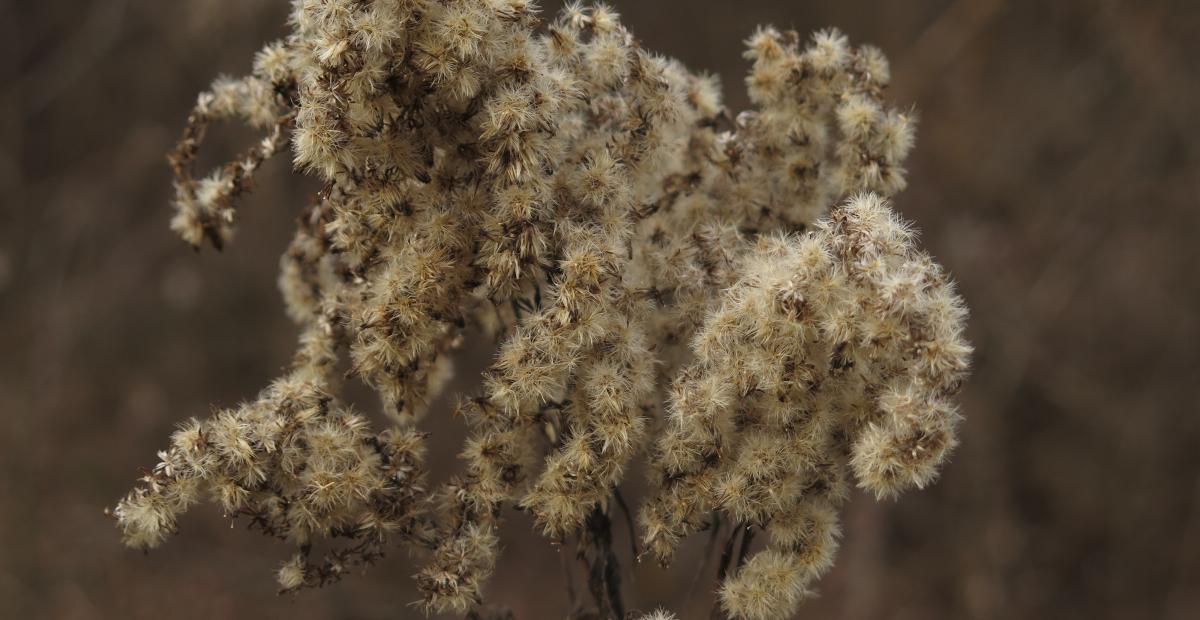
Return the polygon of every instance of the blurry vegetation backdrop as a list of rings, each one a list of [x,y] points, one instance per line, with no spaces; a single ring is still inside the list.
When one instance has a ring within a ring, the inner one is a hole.
[[[909,184],[895,206],[922,229],[925,245],[956,278],[973,314],[969,329],[977,365],[962,398],[962,444],[934,487],[889,503],[858,496],[849,505],[843,551],[801,618],[1192,618],[1200,616],[1200,65],[1200,5],[1191,0],[913,0],[906,1],[618,0],[613,4],[645,46],[722,76],[731,109],[744,108],[742,41],[759,22],[809,32],[829,25],[882,48],[893,62],[892,103],[915,105],[921,117]],[[218,73],[243,74],[261,43],[284,34],[285,3],[236,0],[4,0],[0,16],[0,618],[418,617],[409,561],[399,553],[335,587],[277,598],[272,571],[286,551],[204,506],[182,520],[183,536],[148,556],[126,550],[102,511],[124,493],[178,421],[251,397],[286,364],[295,337],[275,288],[277,260],[316,181],[292,175],[286,155],[268,163],[243,211],[240,237],[224,252],[193,253],[167,229],[170,174],[164,160],[196,96]],[[524,620],[563,617],[568,609],[557,552],[513,512],[504,531],[506,552],[486,594]],[[708,617],[708,595],[687,596],[700,548],[694,543],[666,573],[648,563],[632,567],[631,608],[666,603],[685,618]],[[430,413],[434,471],[450,472],[462,429],[445,406]],[[248,136],[226,128],[213,133],[211,153],[228,152]],[[475,358],[461,369],[469,379],[487,360]]]

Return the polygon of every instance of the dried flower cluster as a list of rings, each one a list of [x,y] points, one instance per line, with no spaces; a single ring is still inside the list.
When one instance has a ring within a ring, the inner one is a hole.
[[[970,349],[961,336],[966,312],[942,269],[913,245],[915,234],[884,203],[905,184],[904,160],[913,143],[913,118],[883,105],[888,63],[874,47],[852,48],[836,30],[819,33],[807,45],[794,33],[763,28],[748,40],[750,111],[733,117],[722,107],[718,82],[643,49],[608,7],[572,4],[543,28],[529,0],[293,0],[290,36],[261,50],[248,77],[219,80],[199,99],[172,160],[176,178],[174,230],[193,245],[229,243],[237,220],[236,202],[263,161],[290,143],[296,167],[325,181],[281,261],[280,288],[302,336],[291,370],[252,402],[181,427],[155,469],[112,511],[130,546],[153,548],[175,529],[178,516],[203,496],[300,549],[277,573],[283,591],[324,584],[400,545],[423,552],[429,561],[417,576],[427,610],[465,612],[478,603],[497,554],[497,526],[505,504],[528,510],[552,540],[578,539],[581,554],[599,570],[594,594],[600,615],[623,616],[619,590],[612,582],[607,513],[634,455],[648,453],[654,491],[640,511],[641,539],[663,564],[686,535],[725,523],[745,532],[737,559],[722,567],[721,606],[733,618],[787,618],[832,560],[838,537],[838,510],[852,480],[883,497],[930,482],[954,442],[954,395],[965,375]],[[452,375],[449,355],[468,338],[494,338],[498,350],[476,393],[455,411],[469,426],[462,474],[435,489],[423,484],[421,417]],[[266,132],[260,145],[201,179],[194,172],[196,154],[209,122],[237,118]],[[358,378],[378,392],[393,427],[378,434],[339,397],[342,374]],[[754,530],[770,535],[763,550],[748,554]],[[331,547],[319,560],[311,550],[316,541]]]

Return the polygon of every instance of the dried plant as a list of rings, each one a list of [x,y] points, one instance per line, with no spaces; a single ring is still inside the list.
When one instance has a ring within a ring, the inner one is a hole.
[[[749,92],[756,109],[732,117],[722,105],[717,81],[643,49],[608,7],[572,4],[544,27],[529,0],[293,0],[290,36],[262,48],[248,77],[218,80],[198,101],[171,162],[176,173],[174,230],[195,247],[230,243],[237,219],[237,200],[262,162],[290,143],[296,168],[325,181],[281,261],[280,289],[302,336],[290,370],[253,401],[182,426],[152,472],[112,512],[129,545],[147,549],[162,543],[187,507],[204,498],[299,549],[277,572],[282,591],[323,585],[399,546],[422,553],[427,562],[417,577],[427,611],[466,613],[478,604],[496,557],[501,506],[526,509],[549,539],[578,541],[599,617],[624,617],[608,518],[634,455],[648,453],[652,492],[640,510],[640,535],[648,553],[666,565],[682,538],[702,529],[731,531],[720,565],[719,603],[729,618],[787,618],[831,563],[839,535],[838,510],[853,482],[883,498],[930,482],[955,442],[955,395],[967,371],[970,349],[961,336],[966,312],[943,270],[914,245],[915,232],[888,208],[886,198],[905,187],[904,160],[913,143],[913,116],[884,106],[889,67],[881,52],[825,30],[806,43],[796,34],[763,27],[748,40]],[[475,396],[461,400],[455,412],[469,427],[462,474],[433,489],[424,484],[422,416],[451,376],[450,355],[470,336],[499,343]],[[235,118],[266,132],[260,144],[205,177],[195,176],[195,158],[208,123]],[[378,393],[392,426],[379,434],[340,397],[343,375],[359,379]]]

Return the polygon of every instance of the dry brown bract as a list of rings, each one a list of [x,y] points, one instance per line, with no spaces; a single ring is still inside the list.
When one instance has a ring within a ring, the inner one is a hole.
[[[970,348],[961,337],[966,311],[940,267],[913,245],[914,233],[883,201],[904,186],[903,162],[913,143],[913,118],[880,102],[889,77],[886,59],[873,47],[852,48],[836,30],[817,33],[806,47],[797,35],[764,27],[748,40],[749,92],[757,109],[732,117],[722,108],[717,81],[642,49],[609,7],[572,5],[540,31],[533,3],[522,0],[293,0],[292,35],[262,49],[248,77],[221,80],[200,97],[172,161],[177,176],[173,229],[191,244],[221,246],[233,236],[238,198],[261,163],[291,141],[296,168],[322,178],[327,185],[304,215],[281,267],[280,288],[302,335],[292,369],[252,402],[182,426],[156,468],[113,511],[129,545],[153,548],[175,529],[178,515],[204,496],[300,549],[277,573],[282,590],[325,584],[398,544],[426,550],[430,561],[417,577],[429,610],[464,612],[477,603],[497,552],[498,514],[506,502],[528,509],[548,536],[563,540],[603,514],[633,455],[648,451],[655,490],[640,511],[643,542],[665,564],[682,538],[719,520],[768,533],[767,547],[731,567],[719,591],[723,608],[735,618],[786,618],[833,560],[840,504],[851,480],[883,497],[930,482],[954,442],[954,395],[966,373]],[[447,355],[473,326],[501,343],[476,397],[461,402],[458,412],[470,427],[464,473],[436,490],[424,488],[420,418],[452,373]],[[234,117],[267,131],[261,144],[202,179],[192,169],[207,123]],[[378,393],[395,426],[378,434],[338,399],[339,358]],[[338,542],[321,560],[309,556],[318,537]],[[646,430],[663,427],[654,443]]]

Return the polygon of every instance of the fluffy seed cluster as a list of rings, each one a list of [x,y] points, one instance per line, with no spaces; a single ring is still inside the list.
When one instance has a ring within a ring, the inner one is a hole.
[[[721,601],[731,616],[749,618],[786,618],[808,591],[808,584],[832,565],[838,534],[838,507],[847,495],[849,477],[882,498],[930,482],[953,444],[957,410],[949,398],[958,391],[966,370],[969,350],[961,335],[965,310],[939,266],[912,245],[913,232],[873,194],[861,194],[816,223],[815,230],[803,236],[763,235],[744,259],[741,279],[725,292],[692,341],[695,360],[679,374],[669,391],[667,429],[655,447],[653,467],[660,476],[660,488],[641,512],[646,541],[661,560],[667,561],[681,538],[704,526],[711,511],[723,512],[734,523],[765,530],[771,537],[767,548],[751,556],[721,588]]]
[[[280,569],[278,577],[282,591],[336,582],[347,569],[375,561],[396,534],[406,539],[427,540],[431,534],[423,514],[425,504],[422,463],[424,436],[412,429],[392,428],[378,434],[369,432],[367,419],[340,405],[329,393],[330,339],[323,334],[305,338],[292,371],[269,386],[255,401],[218,413],[205,421],[189,420],[172,436],[170,448],[159,452],[160,462],[112,512],[124,532],[126,543],[137,548],[156,548],[175,529],[178,516],[205,496],[222,507],[227,515],[243,517],[264,534],[294,543],[301,551]],[[352,542],[334,546],[322,559],[310,558],[314,538],[345,537]]]
[[[280,289],[302,336],[291,370],[252,402],[182,426],[153,472],[112,511],[130,546],[154,547],[175,529],[179,515],[204,495],[299,550],[276,574],[282,590],[321,585],[401,544],[422,552],[428,560],[417,576],[427,610],[464,613],[478,604],[497,555],[499,516],[505,504],[527,510],[548,537],[563,541],[602,521],[634,455],[648,453],[654,490],[640,511],[641,539],[664,564],[685,535],[725,522],[769,533],[767,546],[723,572],[720,603],[735,618],[786,618],[833,559],[841,504],[851,480],[883,497],[929,482],[954,444],[955,394],[967,371],[970,349],[961,336],[966,313],[944,271],[914,245],[915,235],[885,204],[906,183],[903,162],[913,143],[914,117],[883,105],[889,65],[876,48],[851,46],[838,31],[822,31],[805,43],[796,33],[762,28],[746,42],[752,110],[733,116],[722,106],[718,81],[643,49],[609,7],[572,4],[546,25],[530,0],[292,0],[291,35],[262,49],[246,78],[219,80],[199,98],[175,154],[175,232],[195,247],[229,243],[237,220],[236,202],[263,161],[290,143],[296,168],[325,182],[281,261]],[[497,352],[475,395],[461,400],[455,412],[469,427],[460,476],[427,491],[422,468],[422,416],[452,375],[449,355],[469,337],[494,338]],[[235,118],[266,131],[261,143],[205,177],[195,174],[196,154],[209,122]],[[375,389],[392,426],[379,434],[338,398],[343,373]],[[318,539],[333,548],[317,561],[311,551]]]

